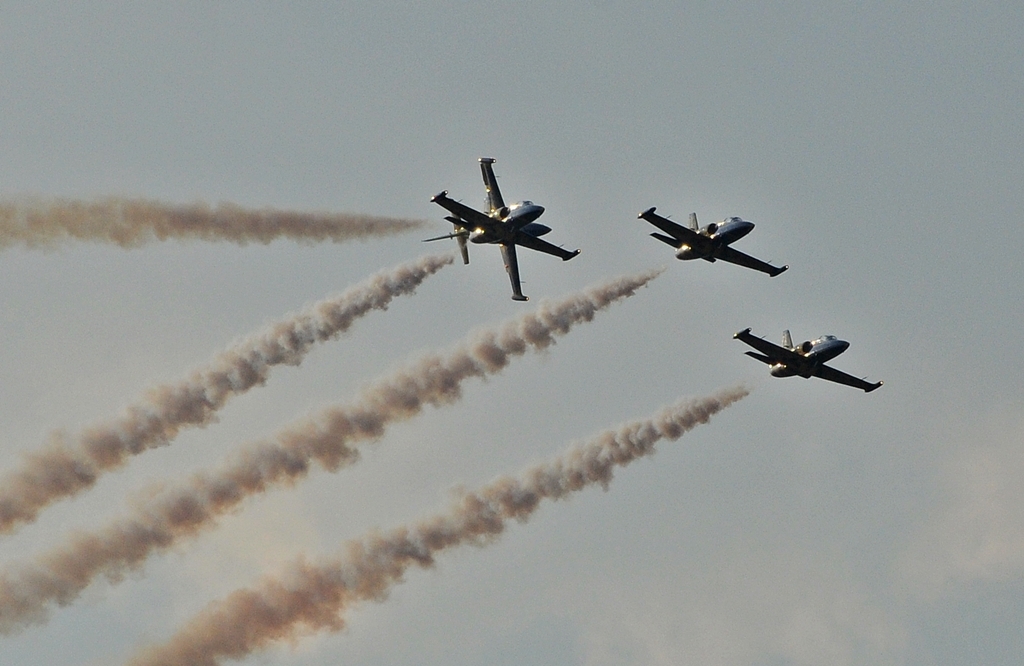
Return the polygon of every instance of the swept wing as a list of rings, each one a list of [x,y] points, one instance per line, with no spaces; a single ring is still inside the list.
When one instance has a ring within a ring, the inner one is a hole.
[[[487,196],[487,200],[489,207],[491,213],[504,207],[505,205],[494,174],[493,169],[494,158],[480,158],[479,160],[483,179]]]
[[[480,228],[486,230],[494,229],[500,223],[487,215],[454,200],[450,199],[446,191],[438,194],[431,198],[432,202],[436,203],[452,213],[454,217],[459,219],[453,222],[468,229]]]
[[[580,250],[569,251],[526,233],[522,232],[517,232],[513,239],[515,244],[521,245],[530,249],[546,253],[560,258],[564,261],[571,259],[579,254]]]
[[[861,389],[866,392],[870,392],[880,387],[883,382],[878,382],[873,384],[861,379],[835,369],[826,365],[819,365],[813,372],[814,376],[830,381]]]
[[[750,333],[751,329],[749,328],[734,334],[734,337],[763,353],[768,360],[764,359],[749,353],[747,354],[766,362],[802,360],[804,357],[795,351],[775,344],[763,338],[754,336]]]
[[[509,275],[513,292],[512,299],[518,301],[525,301],[530,300],[522,292],[517,259],[515,244],[505,244],[503,243],[499,245],[506,269]]]
[[[727,262],[739,265],[766,273],[773,277],[787,270],[789,266],[776,267],[737,250],[727,245],[720,246],[715,254],[716,258],[720,259]]]

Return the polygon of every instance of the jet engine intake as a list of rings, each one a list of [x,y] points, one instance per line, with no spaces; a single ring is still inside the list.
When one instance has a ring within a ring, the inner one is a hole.
[[[811,341],[805,341],[801,344],[799,349],[801,353],[805,354],[809,353],[812,349],[813,345]]]

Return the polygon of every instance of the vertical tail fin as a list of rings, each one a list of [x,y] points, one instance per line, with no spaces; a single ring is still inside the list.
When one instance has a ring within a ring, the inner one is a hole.
[[[697,231],[699,227],[698,226],[697,217],[695,212],[690,214],[689,221],[689,228],[694,231]]]
[[[789,329],[783,331],[782,338],[782,344],[785,348],[790,349],[794,348],[792,341],[791,335]]]

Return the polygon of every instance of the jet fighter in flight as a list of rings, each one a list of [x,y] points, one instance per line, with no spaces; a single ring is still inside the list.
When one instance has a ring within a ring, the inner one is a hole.
[[[849,343],[829,334],[812,341],[806,341],[797,346],[793,345],[789,330],[783,331],[782,347],[750,334],[751,328],[735,333],[734,337],[762,352],[744,352],[749,356],[769,365],[771,375],[777,377],[800,376],[806,378],[813,376],[864,390],[870,392],[880,387],[883,382],[871,383],[837,370],[824,364],[848,349]]]
[[[788,265],[778,268],[732,248],[730,244],[751,232],[755,225],[738,217],[731,217],[721,222],[710,224],[703,228],[698,227],[696,213],[691,213],[689,228],[680,225],[655,213],[656,208],[652,207],[638,214],[638,219],[643,219],[665,232],[669,236],[651,232],[651,236],[675,248],[677,258],[681,260],[702,259],[712,263],[718,260],[736,264],[766,273],[773,278],[788,269]]]
[[[469,263],[467,240],[476,244],[486,243],[499,245],[511,283],[513,294],[512,299],[518,301],[529,300],[522,294],[516,251],[518,245],[556,256],[566,261],[576,256],[581,250],[568,251],[538,238],[550,232],[550,228],[535,221],[544,211],[543,207],[527,200],[505,206],[492,167],[494,158],[479,158],[487,198],[488,212],[481,212],[449,198],[445,190],[430,199],[453,214],[444,218],[454,224],[454,233],[426,240],[431,241],[454,237],[458,242],[465,263]]]

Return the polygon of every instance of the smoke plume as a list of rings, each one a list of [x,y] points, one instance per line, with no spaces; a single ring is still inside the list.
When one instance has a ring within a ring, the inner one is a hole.
[[[542,302],[535,311],[515,318],[495,328],[475,331],[447,354],[429,354],[367,386],[351,405],[334,407],[294,425],[270,440],[247,449],[218,471],[193,476],[188,483],[157,492],[132,514],[96,532],[75,534],[66,544],[40,556],[30,564],[9,568],[0,577],[0,632],[11,633],[28,624],[45,621],[49,605],[69,605],[95,577],[102,575],[115,582],[142,564],[148,555],[215,525],[217,517],[237,507],[245,498],[281,485],[294,484],[307,475],[313,462],[332,472],[359,459],[352,442],[380,437],[388,424],[415,416],[428,404],[442,405],[459,399],[463,380],[498,373],[514,358],[532,349],[546,349],[578,323],[590,321],[599,310],[632,294],[659,274],[661,270],[613,279],[555,302]]]
[[[176,205],[140,199],[107,198],[92,202],[57,199],[28,199],[0,203],[0,249],[21,243],[29,247],[51,247],[70,240],[112,243],[127,248],[169,239],[215,241],[228,241],[243,245],[252,242],[265,244],[282,237],[311,243],[329,240],[336,242],[401,233],[424,226],[424,221],[354,214],[284,211],[270,208],[248,209],[224,202],[213,208],[205,204]]]
[[[678,403],[645,420],[635,421],[603,433],[552,460],[529,469],[518,476],[502,476],[476,491],[464,491],[447,511],[412,525],[347,543],[338,559],[320,563],[296,562],[282,578],[265,577],[255,588],[236,591],[223,600],[211,604],[185,625],[164,645],[143,649],[129,662],[131,666],[214,666],[226,659],[240,659],[276,641],[289,640],[320,630],[339,631],[344,625],[343,612],[358,601],[384,600],[390,587],[400,581],[410,566],[431,567],[438,552],[462,544],[485,544],[497,539],[510,520],[526,521],[543,499],[559,499],[595,483],[607,489],[615,466],[622,466],[654,452],[654,444],[662,439],[675,439],[700,424],[707,423],[711,416],[747,395],[746,388],[732,388],[706,398]]]
[[[119,417],[93,425],[74,437],[59,432],[39,451],[27,455],[21,467],[0,480],[0,532],[10,532],[20,524],[33,521],[44,507],[58,500],[76,494],[92,486],[102,473],[122,466],[130,456],[169,443],[182,427],[208,425],[228,400],[266,382],[273,365],[298,365],[315,343],[327,341],[348,329],[357,318],[373,310],[385,310],[395,296],[412,293],[425,279],[453,261],[450,255],[430,255],[379,273],[337,296],[318,302],[303,311],[238,342],[183,381],[151,388],[140,402],[127,408]]]

